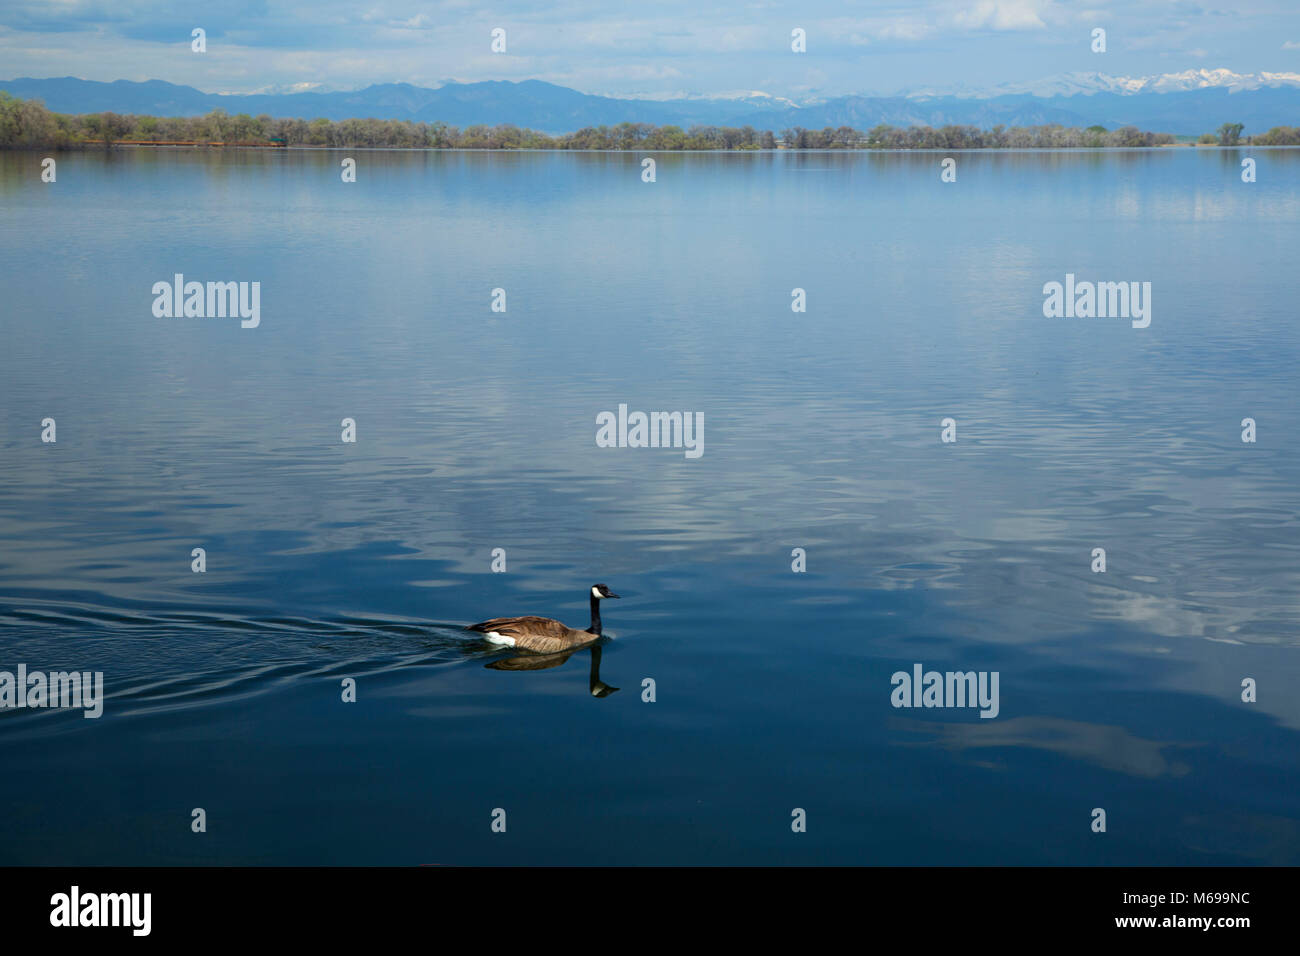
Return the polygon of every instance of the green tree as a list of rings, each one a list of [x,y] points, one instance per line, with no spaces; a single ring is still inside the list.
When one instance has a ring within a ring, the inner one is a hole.
[[[1272,146],[1291,146],[1300,145],[1300,127],[1277,126],[1257,138],[1257,142],[1261,145]]]
[[[0,146],[26,148],[57,144],[62,141],[60,127],[55,115],[50,113],[39,100],[20,100],[0,90]]]
[[[110,148],[115,141],[123,138],[134,129],[135,124],[133,118],[124,116],[111,112],[106,112],[98,114],[87,115],[83,119],[87,131],[91,133],[93,138],[101,140],[106,149]]]
[[[1219,144],[1223,146],[1234,146],[1238,144],[1240,140],[1240,135],[1245,126],[1241,123],[1224,123],[1218,130]]]

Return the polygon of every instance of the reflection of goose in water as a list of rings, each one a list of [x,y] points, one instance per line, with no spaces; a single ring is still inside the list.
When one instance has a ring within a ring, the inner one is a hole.
[[[574,652],[566,651],[559,654],[519,656],[491,662],[485,666],[489,669],[510,671],[529,670],[539,670],[557,667],[565,663]],[[599,698],[607,697],[620,689],[607,684],[601,680],[599,674],[602,650],[599,645],[592,645],[590,649],[591,661],[589,680],[589,689],[592,696]]]
[[[491,643],[547,654],[569,651],[596,641],[601,635],[602,627],[599,608],[600,600],[620,597],[603,584],[595,584],[590,591],[591,624],[586,631],[573,629],[554,619],[532,616],[498,618],[471,625],[469,630],[483,633]]]

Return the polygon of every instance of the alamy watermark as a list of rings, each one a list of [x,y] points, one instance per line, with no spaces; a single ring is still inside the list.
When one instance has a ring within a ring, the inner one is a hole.
[[[152,309],[154,316],[159,318],[184,317],[209,318],[240,317],[242,328],[256,328],[260,323],[260,281],[201,282],[195,281],[185,282],[183,274],[177,273],[171,283],[164,280],[152,284],[152,294],[156,297]]]
[[[19,664],[16,673],[0,670],[0,710],[22,708],[73,708],[84,709],[83,717],[92,719],[102,716],[103,702],[103,672],[52,671],[48,673],[37,671],[29,672],[26,664]]]
[[[687,459],[698,459],[704,452],[704,424],[702,412],[628,412],[627,404],[619,404],[617,413],[602,410],[596,417],[597,430],[596,445],[602,448],[685,448],[684,454]]]
[[[1064,284],[1054,281],[1047,282],[1041,289],[1045,298],[1042,308],[1045,318],[1107,318],[1129,318],[1133,328],[1145,328],[1150,325],[1152,302],[1151,282],[1095,282],[1088,281],[1076,282],[1074,273],[1067,273]]]
[[[54,927],[130,927],[134,936],[148,936],[151,931],[151,893],[104,893],[82,892],[79,886],[73,884],[68,893],[55,893],[50,900],[51,907],[50,924]]]
[[[891,684],[895,687],[891,694],[891,703],[894,708],[948,708],[979,707],[981,718],[996,718],[1000,710],[999,685],[1000,672],[979,671],[955,672],[924,671],[922,663],[915,663],[911,672],[897,671],[891,677]]]

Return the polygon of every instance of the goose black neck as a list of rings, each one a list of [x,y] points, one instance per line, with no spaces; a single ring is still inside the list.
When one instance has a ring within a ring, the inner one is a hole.
[[[599,606],[600,602],[598,598],[593,594],[590,598],[591,614],[591,624],[589,628],[590,633],[600,635],[602,626],[600,616]]]

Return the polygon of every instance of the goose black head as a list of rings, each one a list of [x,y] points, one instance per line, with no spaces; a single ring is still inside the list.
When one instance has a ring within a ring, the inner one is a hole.
[[[604,584],[594,584],[591,589],[591,594],[592,598],[597,600],[611,598],[618,599],[619,595],[613,592]]]

